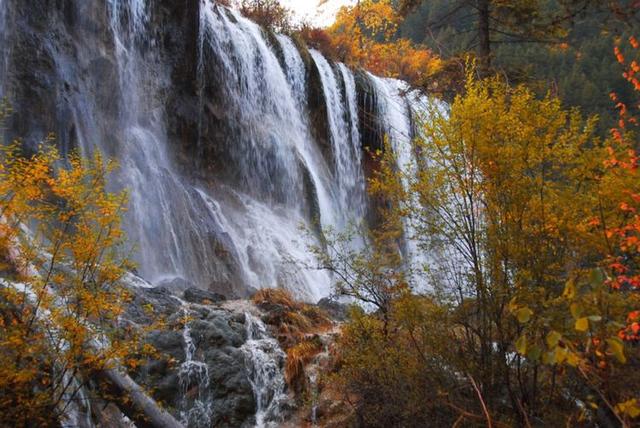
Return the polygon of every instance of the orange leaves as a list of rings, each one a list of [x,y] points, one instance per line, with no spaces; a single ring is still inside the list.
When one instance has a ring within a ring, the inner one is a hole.
[[[615,46],[614,49],[614,53],[618,62],[621,64],[625,64],[625,59],[623,55],[618,46]]]
[[[630,213],[635,213],[636,211],[636,209],[628,204],[627,202],[624,202],[620,203],[620,209],[623,211]]]
[[[640,257],[640,218],[637,213],[640,206],[640,189],[635,185],[638,181],[637,173],[639,158],[635,149],[637,143],[628,140],[632,136],[627,132],[628,124],[637,124],[636,118],[631,115],[626,104],[619,100],[617,94],[613,93],[609,96],[614,103],[619,115],[618,127],[611,130],[613,145],[607,147],[609,157],[605,162],[605,166],[609,168],[611,174],[617,174],[629,188],[623,188],[621,192],[625,199],[619,202],[618,207],[622,215],[623,223],[617,226],[607,228],[605,232],[608,239],[612,240],[615,244],[613,251],[621,256],[612,258],[616,260],[609,265],[614,277],[610,284],[615,289],[640,288],[640,275],[635,274]],[[626,70],[623,75],[636,91],[640,91],[640,82],[636,77],[640,70],[640,64],[634,59],[628,65],[619,46],[615,46],[614,53],[619,63],[625,66]],[[638,336],[638,324],[631,324],[628,328],[620,332],[620,338],[627,339]],[[635,37],[629,37],[629,45],[635,50],[640,49],[640,44]]]
[[[117,283],[130,263],[122,257],[123,233],[120,224],[120,217],[127,199],[125,193],[111,194],[105,189],[106,175],[116,166],[96,154],[91,160],[72,155],[65,159],[66,169],[61,168],[61,158],[55,149],[43,146],[32,158],[22,158],[19,143],[0,148],[0,253],[8,256],[7,272],[16,271],[22,283],[0,282],[0,345],[3,351],[0,355],[0,407],[15,409],[15,415],[27,414],[34,409],[44,409],[52,414],[33,415],[34,419],[46,421],[59,418],[51,404],[58,402],[68,378],[78,372],[89,373],[103,367],[114,358],[123,359],[136,350],[138,341],[127,342],[122,334],[114,329],[118,318],[122,314],[127,295]],[[99,348],[91,344],[98,336],[105,345]],[[24,233],[23,224],[31,226],[29,236]],[[3,398],[4,391],[11,391],[10,399]],[[41,394],[32,394],[37,384]],[[0,425],[4,425],[5,415],[0,415]],[[55,366],[56,376],[49,376]]]
[[[341,8],[333,25],[323,34],[329,37],[330,49],[338,60],[354,65],[362,66],[373,73],[387,77],[401,78],[415,84],[425,84],[427,77],[431,76],[442,68],[442,61],[425,47],[415,45],[407,39],[395,38],[400,18],[394,9],[391,0],[374,1],[370,0],[364,0],[353,6]]]
[[[640,341],[640,310],[637,310],[630,313],[627,318],[627,326],[619,332],[619,337],[624,340],[631,341]]]

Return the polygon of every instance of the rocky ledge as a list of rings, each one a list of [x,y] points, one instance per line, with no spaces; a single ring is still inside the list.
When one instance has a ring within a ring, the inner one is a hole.
[[[154,287],[136,278],[130,282],[132,297],[123,321],[145,331],[145,340],[156,349],[154,356],[128,374],[162,407],[166,409],[179,421],[189,427],[221,427],[288,426],[292,423],[302,426],[317,424],[319,416],[326,414],[334,417],[336,413],[326,400],[324,373],[332,369],[333,345],[339,326],[336,320],[344,317],[345,307],[335,302],[325,301],[318,305],[309,305],[297,302],[281,290],[261,290],[250,300],[228,300],[222,295],[210,291],[192,288],[176,292],[164,287]],[[340,415],[347,413],[339,409]]]

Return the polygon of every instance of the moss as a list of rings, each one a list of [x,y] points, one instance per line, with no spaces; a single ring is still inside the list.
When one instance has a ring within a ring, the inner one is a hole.
[[[313,64],[313,60],[309,52],[308,47],[300,35],[300,34],[296,33],[291,36],[291,39],[298,50],[308,72],[311,65]]]
[[[264,37],[272,51],[276,56],[278,60],[283,68],[285,67],[285,60],[283,51],[276,34],[273,30],[262,27],[263,38]]]

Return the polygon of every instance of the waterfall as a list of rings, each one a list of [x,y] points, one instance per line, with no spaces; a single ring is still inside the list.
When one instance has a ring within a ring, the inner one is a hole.
[[[8,57],[6,38],[8,35],[6,31],[0,30],[0,102],[5,97],[4,80],[6,73],[8,65],[7,61]],[[7,29],[7,6],[6,4],[7,0],[0,0],[0,29]]]
[[[385,79],[369,74],[371,80],[376,88],[378,96],[378,108],[381,124],[388,138],[395,156],[398,167],[402,172],[401,181],[405,190],[409,190],[413,179],[417,176],[418,166],[413,143],[412,114],[412,106],[407,94],[409,87],[405,82],[395,79]],[[412,272],[412,278],[414,285],[424,290],[426,285],[422,279],[422,275],[425,266],[429,264],[428,258],[420,248],[416,236],[416,227],[412,218],[404,218],[405,244],[404,255],[408,266]],[[419,201],[410,199],[409,203],[418,207]]]
[[[364,217],[366,212],[366,195],[365,180],[362,165],[362,152],[359,120],[355,79],[352,71],[342,63],[338,65],[344,82],[348,109],[350,136],[350,145],[348,149],[349,154],[350,166],[349,170],[352,174],[349,190],[348,199],[351,205],[353,215],[352,219],[358,220]]]
[[[257,317],[245,312],[247,341],[242,347],[245,357],[245,361],[256,402],[256,428],[276,427],[282,418],[281,410],[283,405],[287,402],[288,398],[285,392],[286,386],[283,374],[283,366],[286,356],[280,347],[277,341],[268,335],[265,325]]]
[[[209,389],[209,372],[207,363],[195,360],[194,355],[196,350],[196,346],[191,335],[191,330],[188,320],[189,313],[187,309],[183,307],[184,317],[183,337],[185,356],[185,360],[180,366],[178,373],[179,382],[182,400],[180,412],[180,422],[185,426],[193,428],[206,428],[211,426],[212,404]],[[197,388],[197,393],[194,398],[188,398],[193,396],[192,389]]]
[[[364,188],[360,160],[359,134],[352,128],[356,120],[354,113],[355,109],[355,83],[351,74],[342,65],[341,74],[346,80],[349,105],[345,102],[337,80],[335,71],[329,63],[318,51],[311,49],[310,53],[320,73],[327,110],[327,116],[334,162],[334,168],[339,198],[338,202],[344,214],[338,223],[333,225],[339,229],[345,228],[349,220],[360,220],[364,214],[363,201]]]
[[[278,33],[277,38],[284,56],[285,69],[286,75],[299,108],[302,109],[306,108],[307,101],[306,98],[306,87],[307,83],[305,66],[303,61],[297,48],[291,39],[287,36]]]
[[[288,36],[268,37],[260,27],[237,12],[207,0],[193,4],[193,25],[198,27],[186,42],[194,44],[193,58],[167,58],[166,49],[186,34],[165,34],[157,19],[171,20],[157,0],[76,0],[63,7],[51,2],[32,31],[55,31],[56,37],[44,39],[34,50],[21,45],[23,38],[10,36],[11,26],[0,26],[0,92],[26,94],[33,92],[14,90],[33,82],[16,81],[6,65],[15,63],[13,55],[47,57],[47,61],[34,61],[35,69],[21,69],[18,75],[37,80],[44,76],[55,90],[26,124],[42,125],[41,132],[53,123],[60,123],[65,144],[89,155],[98,149],[121,165],[109,184],[112,190],[127,188],[131,200],[123,224],[134,247],[139,276],[154,284],[175,287],[195,286],[243,296],[252,288],[285,287],[301,299],[314,301],[329,294],[333,278],[327,272],[299,268],[293,261],[314,262],[306,247],[323,243],[320,228],[342,231],[365,217],[367,205],[361,148],[363,131],[360,127],[357,87],[353,72],[342,64],[332,64],[317,51],[311,50],[308,62]],[[377,91],[382,123],[400,157],[412,155],[406,149],[410,131],[410,113],[390,81],[371,77]],[[193,82],[193,93],[187,94],[187,113],[173,111],[174,100],[190,90],[176,85],[176,63],[192,61],[193,66],[183,80]],[[327,147],[317,140],[310,119],[318,104],[326,106]],[[9,10],[21,16],[28,6],[16,0],[0,0],[0,20],[4,25]],[[186,133],[173,119],[177,113],[192,120]],[[308,94],[319,77],[321,100],[308,100]],[[31,103],[19,99],[26,110]],[[314,233],[301,233],[301,226]],[[36,92],[46,98],[48,91]]]

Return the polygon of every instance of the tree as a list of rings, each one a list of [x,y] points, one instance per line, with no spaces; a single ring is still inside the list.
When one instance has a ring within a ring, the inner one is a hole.
[[[376,247],[391,253],[398,238],[398,226],[409,220],[414,230],[404,230],[404,239],[416,240],[425,254],[423,271],[433,290],[418,294],[400,286],[405,280],[403,263],[385,263],[385,257],[373,258],[376,272],[398,280],[385,309],[373,313],[355,312],[345,329],[341,350],[341,376],[349,396],[361,397],[355,404],[366,424],[374,426],[410,425],[412,421],[436,421],[443,425],[468,422],[498,426],[557,424],[561,420],[570,423],[588,418],[607,424],[622,418],[616,403],[628,403],[633,397],[635,373],[623,364],[638,355],[616,336],[629,315],[639,305],[638,294],[618,294],[603,280],[609,246],[606,235],[591,223],[596,216],[608,224],[619,224],[626,216],[618,210],[619,199],[630,186],[640,186],[609,174],[603,163],[607,147],[594,136],[595,120],[583,120],[577,111],[565,111],[556,97],[541,99],[524,87],[511,88],[498,78],[477,81],[469,71],[466,89],[446,110],[441,105],[428,106],[424,120],[420,121],[414,149],[418,172],[399,164],[391,149],[384,152],[377,175],[371,181],[370,190],[385,201],[382,226],[394,232],[376,241]],[[393,390],[402,390],[407,396],[388,398]],[[365,275],[359,276],[371,286],[377,284]]]
[[[495,0],[459,0],[447,3],[448,7],[424,24],[425,32],[448,27],[459,33],[472,34],[468,39],[467,49],[475,48],[482,69],[486,74],[491,66],[493,52],[495,44],[514,43],[559,43],[566,35],[572,20],[591,7],[600,4],[594,0],[559,0],[555,2],[543,2],[535,0],[517,0],[513,1]],[[429,5],[436,2],[421,0],[400,0],[399,9],[401,14],[406,15],[424,4]]]
[[[417,86],[427,87],[430,83],[432,77],[441,70],[442,66],[440,59],[424,46],[416,45],[409,40],[396,37],[398,28],[401,18],[396,12],[390,0],[362,0],[352,6],[341,8],[334,22],[326,31],[330,39],[330,56],[341,61],[353,66],[361,66],[373,73],[387,77],[391,77],[403,79]]]
[[[121,365],[137,365],[136,353],[151,350],[139,342],[135,333],[118,322],[130,297],[119,282],[131,265],[124,251],[124,235],[120,225],[120,217],[126,206],[127,193],[109,193],[106,188],[106,177],[115,165],[96,154],[92,159],[82,159],[74,154],[63,160],[51,146],[42,146],[37,153],[27,157],[16,142],[2,148],[0,152],[0,259],[4,279],[0,283],[0,409],[0,425],[15,426],[46,426],[59,424],[81,400],[81,391],[95,374],[107,371]]]
[[[281,5],[278,0],[237,0],[236,3],[240,11],[243,15],[264,27],[274,31],[286,33],[292,31],[292,15],[289,9]]]

